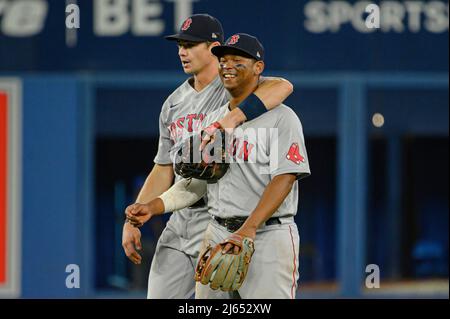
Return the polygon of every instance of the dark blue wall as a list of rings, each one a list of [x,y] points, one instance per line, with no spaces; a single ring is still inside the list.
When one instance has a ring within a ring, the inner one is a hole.
[[[443,0],[431,4],[427,1],[423,1],[424,6],[419,18],[419,27],[416,31],[409,21],[415,18],[409,14],[404,1],[394,1],[395,6],[400,7],[400,28],[390,28],[384,21],[390,20],[382,10],[381,29],[370,33],[361,32],[349,19],[337,25],[338,14],[342,11],[337,1],[279,0],[231,0],[226,2],[210,0],[201,0],[192,3],[192,13],[210,13],[221,20],[227,37],[239,31],[257,35],[266,48],[266,63],[269,68],[288,71],[295,70],[424,70],[429,71],[448,70],[448,1]],[[77,44],[72,47],[66,46],[65,1],[55,0],[39,0],[48,4],[48,12],[45,16],[43,31],[27,37],[13,37],[0,28],[0,70],[172,70],[179,69],[175,45],[163,39],[164,35],[174,33],[175,15],[175,3],[166,0],[148,1],[161,7],[161,13],[152,19],[159,20],[164,26],[160,33],[149,35],[137,35],[129,26],[124,33],[113,36],[98,35],[94,31],[94,0],[79,0],[81,23],[77,32]],[[356,10],[358,1],[346,1],[346,14],[363,24],[368,14]],[[330,26],[314,32],[308,25],[320,20]],[[124,16],[130,17],[130,26],[134,20],[132,12],[138,8],[130,1]],[[312,3],[323,3],[313,19],[309,13]],[[444,28],[434,29],[428,26],[436,20],[443,21]],[[429,14],[433,10],[441,15],[437,18]]]

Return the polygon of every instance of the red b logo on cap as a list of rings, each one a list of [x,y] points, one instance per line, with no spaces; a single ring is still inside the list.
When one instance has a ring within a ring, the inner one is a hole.
[[[192,22],[192,19],[190,18],[188,18],[183,24],[181,28],[182,31],[186,31],[190,26]]]
[[[233,35],[230,39],[228,43],[229,45],[233,45],[237,43],[240,37],[239,35]]]

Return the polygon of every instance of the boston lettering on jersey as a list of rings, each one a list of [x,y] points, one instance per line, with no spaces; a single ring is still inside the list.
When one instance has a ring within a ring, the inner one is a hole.
[[[228,149],[229,154],[231,154],[234,160],[238,159],[239,160],[243,160],[244,162],[248,162],[248,161],[250,154],[254,148],[255,145],[239,138],[234,138],[232,143],[231,144]]]
[[[184,136],[188,133],[197,132],[201,126],[206,114],[201,113],[199,114],[189,114],[185,116],[179,118],[170,124],[168,128],[170,132],[171,139],[175,142]]]

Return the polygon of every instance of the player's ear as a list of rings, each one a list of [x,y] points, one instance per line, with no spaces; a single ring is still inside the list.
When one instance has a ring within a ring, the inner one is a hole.
[[[214,41],[216,42],[208,42],[208,49],[210,50],[214,47],[219,46],[222,44],[218,41]]]
[[[254,73],[255,75],[259,75],[262,74],[262,73],[264,69],[265,65],[263,61],[256,61],[253,66]]]

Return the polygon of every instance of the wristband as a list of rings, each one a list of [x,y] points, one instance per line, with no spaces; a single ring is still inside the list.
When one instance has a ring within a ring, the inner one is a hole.
[[[245,115],[247,119],[247,121],[250,121],[258,117],[266,112],[267,112],[267,110],[265,106],[261,100],[253,93],[250,95],[238,106]]]

